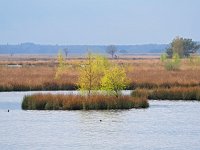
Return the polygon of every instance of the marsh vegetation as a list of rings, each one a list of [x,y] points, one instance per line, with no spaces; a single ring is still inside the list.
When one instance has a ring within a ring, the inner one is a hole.
[[[10,68],[4,65],[11,62],[0,62],[0,64],[4,64],[0,68],[0,91],[19,91],[52,90],[73,90],[78,89],[77,83],[79,74],[78,69],[78,63],[86,64],[86,59],[70,59],[65,62],[69,64],[69,68],[65,72],[61,74],[59,79],[55,79],[56,70],[57,70],[56,64],[50,64],[50,62],[37,63],[32,61],[27,62],[19,62],[22,64],[23,64],[21,68]],[[200,86],[200,80],[199,76],[200,72],[200,66],[198,62],[198,57],[194,59],[182,59],[180,68],[176,71],[170,71],[166,70],[163,63],[159,59],[153,58],[142,59],[138,60],[128,59],[124,59],[110,60],[114,63],[119,64],[125,66],[125,69],[127,76],[129,82],[126,88],[132,90],[138,88],[146,88],[150,89],[155,88],[160,88],[183,87],[196,87]],[[33,66],[26,66],[26,64],[32,64],[30,63],[36,64]],[[18,62],[12,62],[17,64]]]
[[[25,96],[23,99],[22,105],[22,109],[27,110],[98,110],[117,109],[121,109],[142,108],[147,108],[149,105],[147,100],[144,96],[143,98],[139,97],[139,98],[127,96],[123,96],[117,97],[109,95],[92,95],[89,97],[82,95],[73,95],[53,94],[34,94],[36,95]]]
[[[197,44],[189,39],[175,38],[170,45],[171,47],[166,50],[166,54],[161,55],[160,59],[158,58],[149,58],[135,59],[125,58],[109,59],[103,56],[95,55],[90,53],[83,59],[73,58],[75,59],[65,58],[60,52],[56,60],[51,59],[42,63],[32,61],[12,62],[1,62],[0,73],[1,74],[0,91],[16,91],[51,90],[77,90],[84,91],[87,93],[84,99],[87,99],[88,102],[93,101],[88,99],[94,99],[93,91],[105,91],[106,95],[99,95],[99,99],[95,98],[98,106],[99,106],[99,100],[103,98],[106,102],[108,97],[112,98],[116,96],[115,100],[123,99],[120,90],[135,90],[132,95],[136,98],[141,97],[141,99],[162,99],[185,100],[199,100],[200,80],[199,76],[200,72],[200,62],[199,56],[193,54],[200,47]],[[19,68],[11,68],[7,67],[10,63],[19,65],[23,66]],[[107,104],[103,109],[110,107]],[[74,96],[79,99],[83,97]],[[188,47],[193,50],[187,50]],[[81,109],[85,109],[82,105]]]

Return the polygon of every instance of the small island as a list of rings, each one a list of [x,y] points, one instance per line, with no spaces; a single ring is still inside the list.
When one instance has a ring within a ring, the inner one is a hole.
[[[149,104],[146,98],[135,98],[128,96],[120,96],[120,97],[101,95],[91,95],[90,97],[79,95],[71,95],[55,94],[57,95],[49,94],[34,94],[36,95],[25,96],[22,103],[22,109],[25,110],[102,110],[117,109],[121,109],[142,108],[148,108]]]
[[[145,108],[150,107],[146,96],[135,97],[131,96],[127,96],[122,95],[121,91],[127,87],[128,81],[124,67],[117,64],[114,64],[105,57],[88,53],[85,64],[80,64],[79,69],[79,76],[77,84],[82,95],[64,95],[58,94],[54,95],[50,94],[38,94],[26,96],[23,98],[22,107],[23,110],[89,110],[122,109],[141,108]],[[67,64],[65,62],[63,57],[61,53],[59,53],[58,58],[59,63],[56,74],[55,78],[58,79],[65,71],[69,69]]]

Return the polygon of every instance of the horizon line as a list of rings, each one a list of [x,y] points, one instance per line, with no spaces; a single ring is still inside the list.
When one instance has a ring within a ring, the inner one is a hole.
[[[143,43],[135,44],[113,44],[115,43],[107,44],[66,44],[68,43],[64,44],[60,44],[48,43],[41,43],[27,42],[23,42],[21,43],[0,43],[0,45],[18,45],[27,44],[40,45],[44,45],[59,46],[107,46],[112,45],[119,46],[123,45],[124,46],[129,46],[136,45],[134,46],[141,45],[167,45],[170,43],[145,43],[141,44]]]

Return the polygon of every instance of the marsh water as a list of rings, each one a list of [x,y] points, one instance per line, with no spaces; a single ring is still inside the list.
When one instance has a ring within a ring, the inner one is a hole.
[[[112,110],[106,111],[25,111],[21,110],[21,102],[24,95],[35,93],[38,92],[0,92],[0,150],[44,149],[50,149],[91,150],[95,149],[122,150],[130,149],[139,150],[200,150],[200,102],[170,101],[150,101],[150,107],[147,109],[140,109],[122,110],[116,111]],[[53,93],[70,93],[68,92],[50,92]]]

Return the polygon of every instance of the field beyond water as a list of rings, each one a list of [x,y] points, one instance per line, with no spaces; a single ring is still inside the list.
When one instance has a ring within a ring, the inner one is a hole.
[[[55,57],[49,57],[45,56],[35,57],[22,56],[20,57],[8,56],[7,60],[4,55],[4,57],[0,57],[0,91],[25,91],[48,90],[74,90],[78,89],[77,81],[78,77],[78,69],[79,65],[85,63],[85,58],[69,58],[65,60],[68,66],[64,74],[61,75],[60,78],[56,79],[55,78],[56,71],[58,63]],[[144,88],[148,89],[161,88],[186,87],[184,88],[200,87],[200,65],[194,65],[189,62],[189,60],[182,60],[182,63],[180,69],[176,71],[167,71],[162,63],[158,57],[137,57],[125,57],[113,60],[112,59],[113,63],[117,63],[121,65],[125,66],[127,74],[129,80],[129,84],[126,89],[132,90],[138,88]]]

